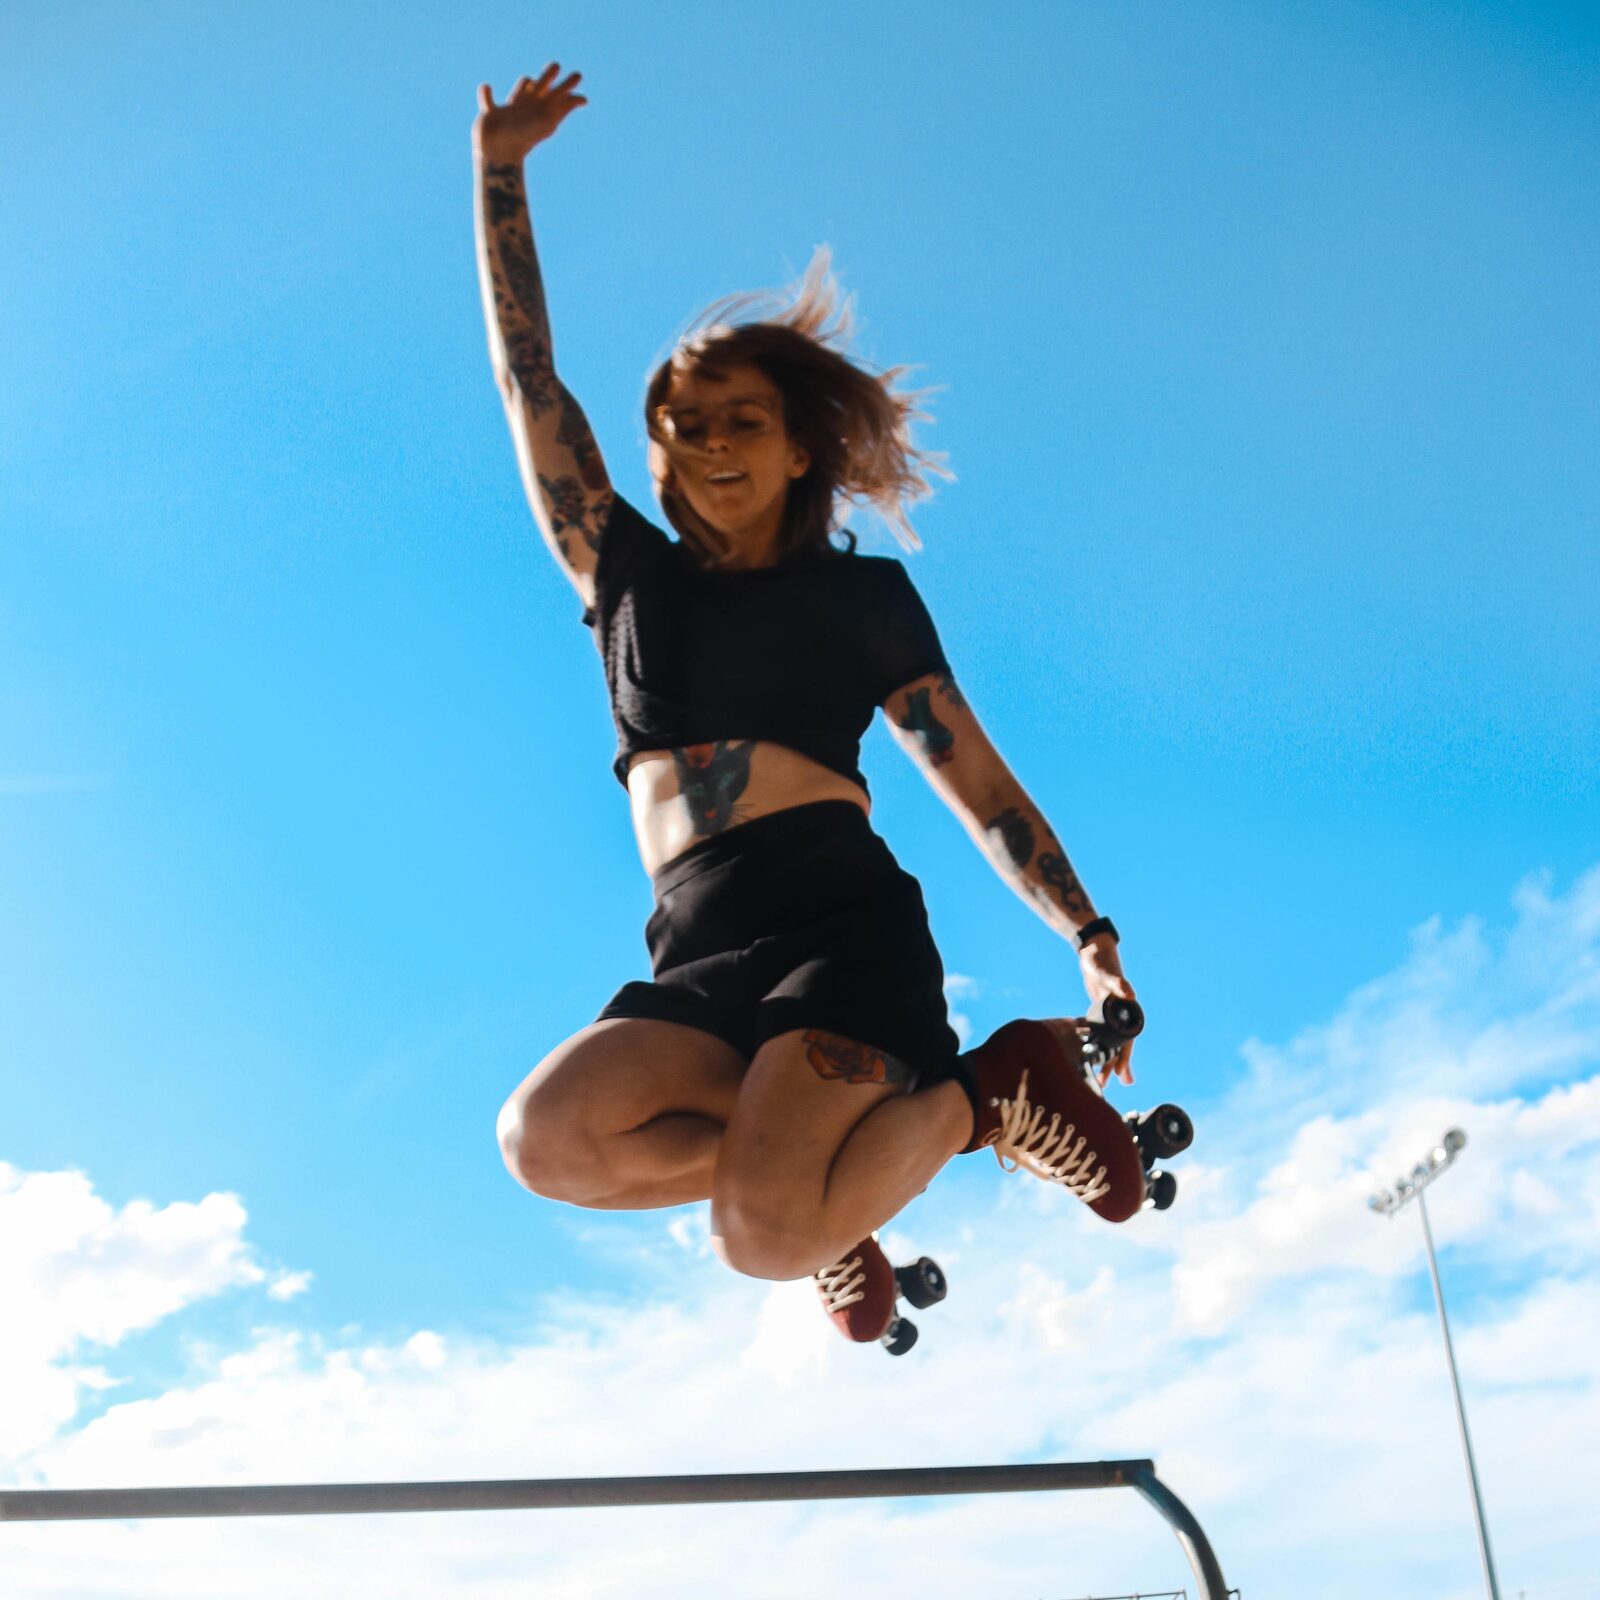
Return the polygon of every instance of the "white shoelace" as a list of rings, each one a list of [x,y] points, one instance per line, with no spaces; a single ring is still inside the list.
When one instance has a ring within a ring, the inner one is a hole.
[[[863,1258],[858,1255],[849,1260],[840,1262],[818,1272],[814,1276],[821,1292],[825,1310],[831,1315],[863,1300],[866,1275],[863,1269]]]
[[[1097,1165],[1097,1152],[1087,1147],[1087,1137],[1079,1136],[1074,1144],[1075,1124],[1061,1122],[1060,1114],[1052,1114],[1046,1127],[1044,1108],[1031,1106],[1027,1098],[1027,1070],[1022,1071],[1015,1100],[1001,1099],[1001,1131],[993,1146],[1001,1167],[1010,1172],[1023,1168],[1042,1179],[1062,1185],[1087,1203],[1109,1192],[1106,1165]]]

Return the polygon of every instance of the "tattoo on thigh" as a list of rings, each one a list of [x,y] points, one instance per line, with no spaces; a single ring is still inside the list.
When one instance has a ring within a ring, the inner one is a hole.
[[[898,1058],[845,1037],[820,1030],[807,1030],[803,1036],[808,1062],[820,1078],[832,1081],[844,1081],[851,1084],[891,1084],[909,1082],[913,1075],[909,1066]]]

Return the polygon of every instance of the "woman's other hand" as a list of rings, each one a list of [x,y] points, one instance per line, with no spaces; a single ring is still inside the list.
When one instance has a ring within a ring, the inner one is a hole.
[[[479,114],[473,125],[474,149],[483,159],[500,163],[521,162],[533,147],[551,137],[574,107],[587,104],[587,98],[573,92],[582,74],[574,72],[558,82],[559,64],[551,63],[537,80],[525,76],[518,81],[504,105],[496,105],[489,84],[481,84],[478,91]]]
[[[1137,998],[1123,972],[1115,939],[1108,933],[1088,941],[1079,954],[1081,971],[1091,1007],[1110,997],[1118,997],[1131,1000]],[[1130,1040],[1102,1066],[1096,1069],[1098,1083],[1103,1090],[1113,1072],[1125,1085],[1133,1082],[1131,1056],[1133,1044]]]

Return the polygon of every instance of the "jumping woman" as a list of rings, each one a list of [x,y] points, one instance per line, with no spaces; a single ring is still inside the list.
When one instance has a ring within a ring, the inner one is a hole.
[[[1063,1185],[1114,1221],[1139,1207],[1143,1173],[1124,1126],[1065,1048],[1062,1025],[1015,1020],[965,1056],[946,1018],[942,969],[918,886],[873,829],[858,743],[880,707],[897,741],[1010,886],[1075,948],[1090,1003],[1133,995],[1118,960],[1116,929],[1096,911],[1047,822],[992,745],[954,681],[932,621],[899,559],[858,554],[853,532],[832,540],[841,501],[873,504],[908,547],[918,544],[902,504],[931,493],[924,473],[950,474],[909,441],[914,398],[841,353],[823,253],[787,310],[762,320],[727,321],[754,296],[720,303],[701,316],[647,383],[644,410],[652,478],[672,538],[614,490],[584,413],[557,375],[522,163],[585,99],[554,63],[498,104],[484,84],[474,127],[477,251],[491,357],[535,523],[579,597],[603,661],[619,740],[613,772],[624,787],[656,906],[645,928],[653,980],[626,982],[591,1024],[551,1051],[509,1097],[497,1123],[510,1173],[532,1193],[588,1208],[643,1209],[710,1200],[713,1248],[730,1268],[763,1279],[815,1278],[825,1308],[847,1338],[882,1336],[894,1309],[894,1275],[874,1236],[957,1154],[991,1147],[1006,1165]],[[1133,1081],[1127,1046],[1099,1071]]]

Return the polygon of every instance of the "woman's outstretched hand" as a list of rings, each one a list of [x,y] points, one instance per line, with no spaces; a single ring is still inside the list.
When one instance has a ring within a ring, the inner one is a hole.
[[[1118,997],[1132,1000],[1136,997],[1122,970],[1116,943],[1109,935],[1102,935],[1088,942],[1079,954],[1081,970],[1091,1007],[1109,997]],[[1133,1041],[1129,1041],[1097,1071],[1098,1083],[1103,1090],[1113,1072],[1125,1084],[1133,1083],[1131,1056]]]
[[[574,107],[587,104],[587,98],[574,92],[582,73],[574,72],[558,82],[559,65],[551,62],[537,80],[525,76],[518,81],[504,105],[496,106],[490,86],[482,83],[478,90],[479,113],[473,125],[474,148],[484,159],[502,163],[522,161],[533,147],[551,137]]]

